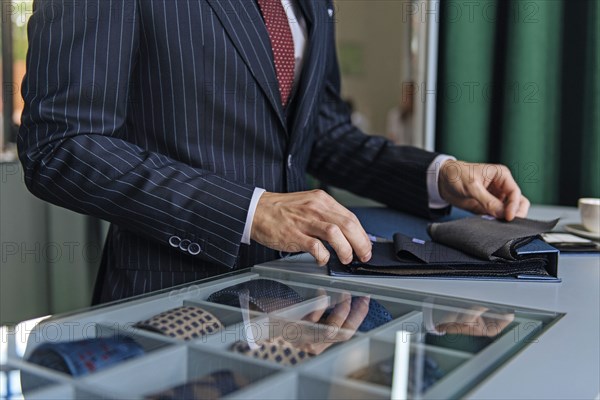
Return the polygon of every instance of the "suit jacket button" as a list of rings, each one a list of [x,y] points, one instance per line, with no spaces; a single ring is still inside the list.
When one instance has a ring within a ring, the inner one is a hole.
[[[287,164],[288,168],[292,168],[293,163],[292,160],[292,155],[290,154],[287,159]]]
[[[182,240],[181,241],[179,244],[179,248],[184,251],[188,251],[189,246],[192,242],[190,240],[186,239]]]
[[[181,242],[181,238],[180,238],[177,236],[171,236],[169,239],[169,244],[173,247],[179,247],[179,245]]]
[[[187,249],[188,253],[192,255],[196,255],[200,253],[201,251],[201,246],[198,244],[193,242],[191,243],[190,243]]]

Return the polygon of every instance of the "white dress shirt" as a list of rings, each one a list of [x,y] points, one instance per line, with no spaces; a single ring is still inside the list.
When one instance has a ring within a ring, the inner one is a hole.
[[[294,76],[294,86],[297,85],[302,68],[307,39],[307,31],[306,22],[301,12],[297,8],[298,6],[295,0],[281,0],[289,21],[294,44],[295,67]],[[427,172],[427,185],[429,201],[429,207],[433,209],[441,209],[447,207],[448,203],[442,199],[439,193],[438,185],[439,173],[441,165],[446,161],[455,158],[445,155],[438,155],[430,165]],[[250,244],[251,238],[251,231],[254,215],[260,198],[266,189],[259,188],[255,188],[248,212],[241,242],[245,244]]]

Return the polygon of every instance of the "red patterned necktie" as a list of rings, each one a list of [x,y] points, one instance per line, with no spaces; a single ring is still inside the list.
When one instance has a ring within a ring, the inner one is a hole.
[[[257,0],[265,21],[266,27],[269,34],[273,52],[276,72],[282,103],[285,106],[289,98],[293,86],[295,65],[294,42],[286,12],[280,0]]]

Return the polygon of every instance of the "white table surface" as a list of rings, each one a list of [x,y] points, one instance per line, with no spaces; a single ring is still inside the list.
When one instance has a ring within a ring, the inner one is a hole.
[[[600,255],[561,255],[558,273],[563,283],[469,281],[384,278],[359,278],[364,282],[383,286],[504,304],[567,313],[563,318],[495,372],[465,397],[475,399],[600,399]],[[318,267],[310,255],[302,256],[264,264],[260,266],[310,274],[326,275],[326,269]],[[536,219],[550,219],[561,217],[557,230],[568,223],[578,223],[579,215],[576,208],[535,206],[528,217]],[[353,278],[336,278],[342,280],[353,280]]]

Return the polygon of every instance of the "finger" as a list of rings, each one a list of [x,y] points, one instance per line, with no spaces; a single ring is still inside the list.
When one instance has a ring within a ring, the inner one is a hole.
[[[335,225],[335,227],[330,225],[315,224],[317,231],[308,234],[315,235],[328,242],[333,246],[339,246],[339,248],[334,248],[342,263],[347,264],[351,262],[353,257],[353,249],[361,261],[365,262],[369,260],[371,256],[371,243],[369,238],[355,215],[324,191],[317,190],[311,192],[311,198],[308,209],[319,215],[320,221]]]
[[[523,214],[523,210],[521,209],[523,196],[519,186],[512,175],[509,169],[505,166],[499,165],[501,166],[495,165],[495,173],[489,185],[489,191],[495,196],[505,203],[504,210],[504,218],[508,221],[512,221],[515,217],[520,216],[519,213]]]
[[[352,247],[340,228],[334,223],[312,220],[309,226],[306,233],[311,236],[319,238],[329,243],[338,256],[339,260],[344,264],[349,264],[353,259],[353,251]]]
[[[369,309],[370,297],[360,297],[353,300],[351,306],[351,310],[346,320],[342,326],[342,328],[351,334],[351,336],[356,332],[364,320],[368,313]]]
[[[327,309],[327,307],[322,307],[320,308],[316,308],[312,311],[303,317],[303,320],[315,323],[319,321]],[[320,289],[317,289],[315,298],[323,297],[327,295],[326,291],[322,288],[318,288]]]
[[[352,338],[368,312],[368,305],[369,299],[363,297],[355,300],[350,297],[349,301],[345,301],[343,307],[343,312],[339,312],[339,320],[334,321],[331,325],[338,328],[334,337],[334,341],[338,342],[342,341],[346,341]],[[347,309],[348,311],[343,321],[340,320]],[[340,321],[341,321],[341,325],[339,325]],[[349,309],[347,307],[349,304]]]
[[[355,214],[350,211],[325,192],[317,190],[314,195],[318,203],[322,205],[321,210],[321,214],[322,220],[337,225],[342,231],[352,247],[354,251],[361,261],[366,262],[370,259],[371,253],[371,242],[366,232]]]
[[[305,235],[300,240],[301,244],[300,247],[301,251],[308,252],[314,257],[316,261],[319,266],[325,266],[329,260],[330,256],[330,253],[319,239]]]
[[[372,245],[370,239],[356,216],[353,213],[349,212],[342,214],[335,213],[329,214],[330,221],[338,226],[349,243],[353,251],[362,262],[367,262],[371,259]]]
[[[520,190],[509,193],[508,200],[506,203],[504,212],[506,221],[513,221],[516,216],[521,200],[521,194]]]
[[[336,304],[331,313],[326,319],[325,323],[336,328],[341,328],[346,320],[350,312],[351,308],[351,296],[347,293],[343,293],[341,297],[340,296],[340,301]]]
[[[486,213],[498,218],[504,217],[504,204],[497,198],[490,193],[484,186],[479,183],[474,183],[471,188],[472,197],[478,202],[482,210]]]
[[[503,175],[505,178],[501,185],[501,189],[502,193],[506,195],[506,200],[507,198],[504,211],[506,221],[512,221],[515,217],[519,209],[521,201],[522,195],[518,185],[508,171]]]
[[[516,213],[516,216],[521,218],[525,218],[527,217],[530,206],[530,202],[526,197],[522,196],[521,197],[518,209]]]

